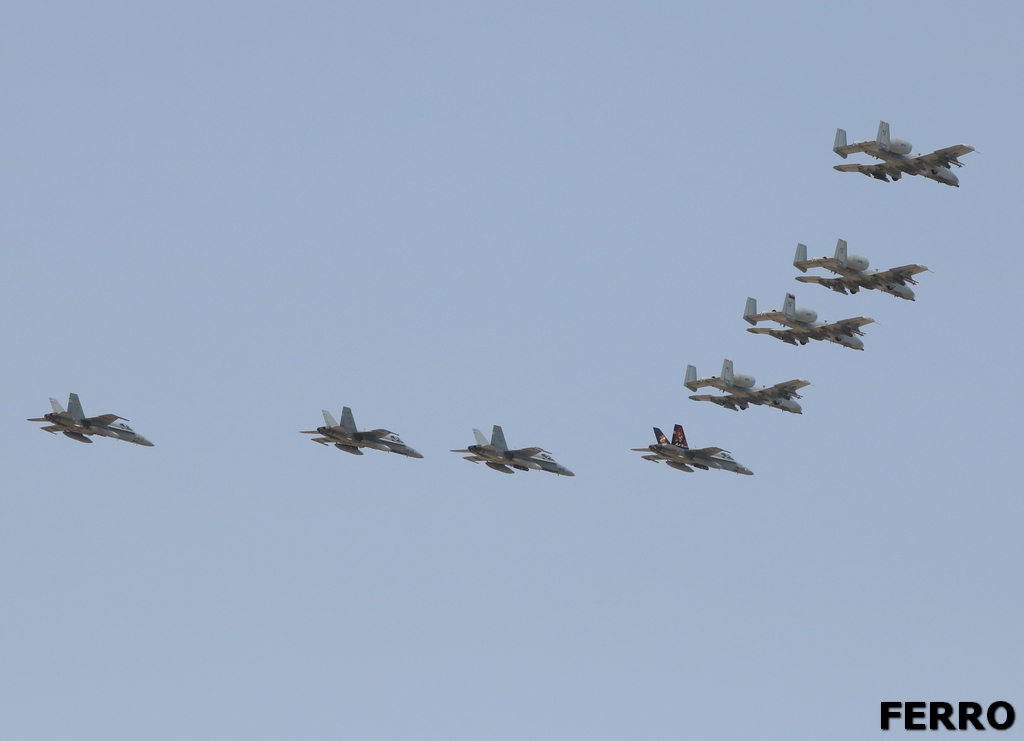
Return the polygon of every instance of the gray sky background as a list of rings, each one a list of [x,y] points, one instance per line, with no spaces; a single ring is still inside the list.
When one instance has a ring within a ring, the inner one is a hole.
[[[878,738],[881,700],[1010,701],[1024,713],[1020,366],[1024,12],[1010,3],[711,4],[621,3],[104,3],[8,3],[0,15],[1,322],[4,350],[0,376],[0,736],[21,739],[342,738],[851,739]],[[890,184],[832,171],[834,128],[871,139],[882,117],[920,153],[963,142],[974,146],[956,190],[917,177]],[[916,304],[869,292],[847,297],[793,281],[795,244],[830,255],[839,236],[878,267],[925,263]],[[864,354],[822,343],[797,348],[743,332],[745,296],[776,309],[788,290],[827,319],[872,315]],[[686,400],[683,369],[718,373],[724,356],[765,383],[808,378],[803,417],[755,408],[741,414]],[[157,445],[149,450],[100,438],[91,447],[41,433],[26,421],[77,391],[88,414],[118,413]],[[449,453],[498,422],[513,446],[543,445],[578,476],[501,475]],[[297,434],[349,404],[360,426],[392,428],[427,458],[340,454]],[[724,446],[757,475],[676,472],[631,453],[678,420],[694,445]]]

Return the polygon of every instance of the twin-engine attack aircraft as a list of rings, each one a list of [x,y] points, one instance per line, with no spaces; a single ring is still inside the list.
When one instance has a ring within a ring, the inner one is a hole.
[[[753,475],[752,471],[738,462],[725,450],[716,447],[689,449],[681,424],[675,424],[671,443],[661,430],[655,426],[654,431],[657,442],[645,448],[631,450],[646,453],[642,458],[656,463],[664,460],[670,468],[692,473],[695,467],[705,470],[713,468],[745,475]]]
[[[451,450],[457,453],[469,453],[463,458],[474,463],[484,462],[486,466],[506,474],[514,473],[513,469],[523,471],[532,470],[541,470],[565,476],[574,476],[573,472],[556,462],[550,453],[539,447],[533,447],[521,449],[508,449],[501,426],[494,425],[490,444],[479,429],[473,430],[477,443],[464,450]]]
[[[71,392],[68,403],[67,412],[54,397],[49,399],[53,411],[42,418],[34,418],[26,421],[51,423],[41,429],[52,434],[60,432],[71,439],[84,443],[94,442],[88,437],[93,435],[118,439],[151,448],[154,444],[118,420],[129,421],[117,415],[109,414],[92,417],[85,417],[78,395]]]
[[[769,387],[757,386],[755,376],[734,372],[733,361],[725,358],[720,377],[713,376],[698,380],[695,366],[691,365],[687,366],[684,384],[691,392],[703,387],[712,387],[726,392],[726,395],[691,395],[689,399],[699,401],[708,401],[732,410],[747,409],[750,404],[767,406],[793,413],[802,414],[802,407],[794,400],[802,397],[796,391],[811,384],[805,380],[792,380]]]
[[[857,317],[831,323],[817,322],[817,311],[796,306],[794,294],[786,294],[783,309],[757,313],[756,299],[748,297],[744,313],[744,320],[753,325],[763,321],[775,321],[788,329],[776,329],[756,327],[748,328],[748,332],[759,334],[766,334],[793,345],[805,345],[810,340],[825,340],[857,350],[863,350],[864,346],[859,337],[864,335],[858,328],[874,322],[873,318]]]
[[[397,434],[384,429],[361,431],[357,429],[351,409],[343,406],[341,426],[326,409],[322,411],[326,425],[318,428],[314,431],[301,431],[301,434],[321,435],[312,440],[325,446],[333,444],[340,450],[355,455],[363,455],[361,448],[370,448],[386,452],[393,452],[410,458],[424,458],[420,453],[403,442]]]
[[[851,164],[834,166],[836,170],[843,172],[857,172],[888,182],[890,177],[895,181],[901,178],[902,174],[919,175],[950,186],[959,187],[959,180],[951,170],[949,165],[963,166],[957,158],[975,150],[971,146],[960,144],[923,155],[911,156],[912,146],[909,141],[890,137],[889,124],[881,120],[876,139],[848,144],[845,129],[837,129],[833,150],[845,160],[850,153],[864,152],[875,158],[883,160],[882,164],[865,165]]]
[[[834,257],[807,259],[807,246],[798,243],[793,265],[804,273],[809,268],[822,267],[842,277],[832,278],[816,276],[797,276],[796,280],[805,283],[816,283],[843,294],[856,293],[862,288],[870,290],[879,290],[907,300],[915,300],[915,293],[907,284],[917,285],[912,276],[928,270],[925,266],[915,264],[898,267],[883,271],[868,270],[869,260],[858,255],[848,254],[846,241],[839,238]]]

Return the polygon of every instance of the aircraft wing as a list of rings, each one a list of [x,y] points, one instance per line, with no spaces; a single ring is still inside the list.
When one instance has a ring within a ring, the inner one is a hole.
[[[384,429],[375,429],[368,431],[364,431],[361,433],[363,437],[367,438],[376,439],[382,438],[388,435],[393,434],[391,431]]]
[[[898,180],[902,174],[901,169],[888,163],[881,163],[879,164],[846,164],[833,166],[837,171],[846,172],[858,172],[885,181],[890,177],[894,180]]]
[[[807,380],[797,379],[777,384],[773,386],[762,389],[756,392],[750,392],[750,395],[768,401],[781,398],[782,399],[803,398],[796,391],[811,384]]]
[[[807,336],[811,333],[805,329],[780,329],[760,327],[747,328],[747,332],[758,334],[765,334],[781,340],[790,344],[797,344],[797,336]]]
[[[796,276],[796,280],[803,283],[818,284],[839,292],[846,294],[848,289],[854,287],[860,287],[866,285],[866,282],[856,277],[841,277],[837,278],[817,276],[802,276]]]
[[[67,428],[57,425],[49,425],[41,428],[40,429],[51,433],[55,433],[63,430]],[[31,421],[40,421],[38,420],[28,420]]]
[[[544,452],[544,449],[539,447],[531,447],[527,448],[509,451],[514,457],[531,458],[539,453]]]
[[[112,424],[118,420],[122,420],[126,419],[113,414],[106,414],[95,417],[87,418],[81,421],[87,424],[97,424],[106,426]]]
[[[690,395],[689,399],[697,401],[708,401],[729,409],[736,411],[740,408],[747,408],[747,402],[738,400],[729,395]]]
[[[937,167],[962,166],[957,158],[971,152],[975,151],[973,147],[961,144],[937,150],[929,154],[919,156],[911,159],[910,161],[922,169],[933,169]]]
[[[913,264],[898,267],[872,274],[868,276],[881,285],[894,282],[907,282],[913,284],[917,283],[910,277],[928,270],[925,266]]]
[[[709,447],[707,448],[693,449],[689,449],[690,453],[698,455],[711,457],[718,454],[724,452],[728,452],[720,448],[716,447]]]
[[[858,335],[864,334],[858,330],[861,327],[874,322],[873,319],[866,317],[857,317],[827,324],[812,329],[812,336],[819,337],[836,337],[849,334]]]

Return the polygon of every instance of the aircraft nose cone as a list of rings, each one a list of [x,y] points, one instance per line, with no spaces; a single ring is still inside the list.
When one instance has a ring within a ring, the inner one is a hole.
[[[147,439],[143,437],[140,436],[139,440],[139,444],[148,447],[154,447],[154,444]]]
[[[422,459],[424,456],[420,453],[414,449],[408,447],[408,456],[413,458]]]
[[[570,477],[574,477],[575,475],[573,472],[566,468],[562,467],[560,473],[562,475],[564,475]]]
[[[740,473],[744,475],[754,475],[753,471],[746,467],[745,466],[741,466],[739,472]]]

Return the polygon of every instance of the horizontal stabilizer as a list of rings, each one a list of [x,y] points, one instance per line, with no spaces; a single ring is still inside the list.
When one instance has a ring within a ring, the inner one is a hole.
[[[513,470],[502,464],[495,462],[491,461],[487,461],[486,464],[489,468],[508,474],[512,474],[515,472]]]

